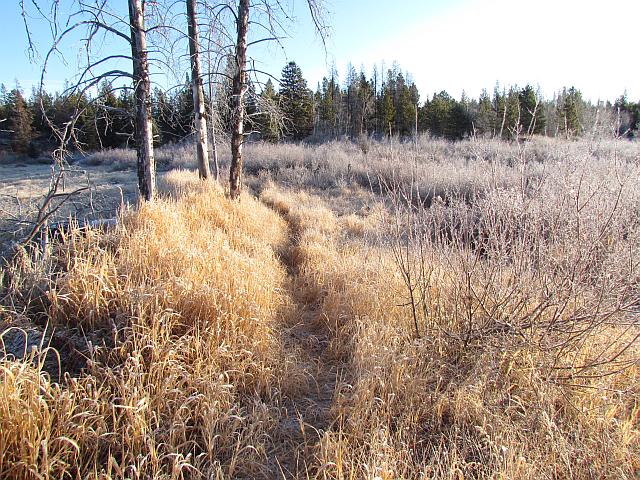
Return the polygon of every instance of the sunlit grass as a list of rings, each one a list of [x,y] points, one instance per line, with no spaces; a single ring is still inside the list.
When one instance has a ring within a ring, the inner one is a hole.
[[[640,370],[638,366],[638,274],[635,250],[639,233],[637,163],[628,151],[616,154],[615,145],[541,141],[525,149],[492,142],[452,144],[422,140],[418,162],[425,170],[412,180],[411,146],[372,145],[366,156],[353,145],[254,147],[255,163],[300,156],[300,175],[283,169],[251,179],[260,196],[245,193],[238,203],[229,200],[220,186],[199,181],[193,171],[177,170],[164,175],[161,199],[124,214],[115,232],[74,234],[38,264],[26,257],[3,271],[2,324],[65,333],[84,357],[84,370],[59,379],[49,374],[43,355],[4,358],[0,364],[0,478],[370,478],[636,478],[640,471]],[[442,185],[429,208],[406,208],[406,198],[377,195],[375,185],[361,184],[346,172],[383,179],[389,161],[397,171],[395,187]],[[303,164],[315,150],[331,186]],[[416,324],[407,288],[406,268],[420,297]],[[408,254],[404,267],[397,254]]]

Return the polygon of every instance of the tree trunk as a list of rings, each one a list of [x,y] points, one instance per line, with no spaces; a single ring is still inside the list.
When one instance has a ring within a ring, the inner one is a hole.
[[[213,70],[211,58],[211,44],[207,50],[208,60],[208,86],[210,107],[209,110],[210,114],[209,125],[211,133],[210,137],[211,141],[211,152],[213,157],[215,181],[219,181],[219,165],[217,148],[216,137],[216,126],[217,118],[215,112],[216,107],[214,98],[213,77]]]
[[[233,81],[233,88],[232,92],[234,104],[234,117],[231,144],[231,150],[232,156],[230,170],[230,196],[233,200],[239,197],[241,188],[242,158],[242,150],[244,138],[244,118],[245,114],[243,97],[246,89],[246,62],[247,36],[249,16],[249,0],[239,0],[238,6],[237,27],[236,62],[237,69]]]
[[[197,15],[196,11],[197,7],[197,0],[187,0],[187,13],[190,57],[192,77],[192,91],[194,106],[194,121],[196,133],[196,153],[199,175],[203,179],[208,179],[210,175],[208,149],[208,136],[202,76],[201,76],[199,36],[198,32]]]
[[[133,62],[133,77],[135,92],[135,105],[136,109],[135,124],[135,137],[137,152],[137,168],[140,196],[147,201],[152,200],[156,193],[156,172],[154,155],[150,100],[150,83],[148,57],[144,24],[144,0],[128,0],[131,31],[131,46]]]

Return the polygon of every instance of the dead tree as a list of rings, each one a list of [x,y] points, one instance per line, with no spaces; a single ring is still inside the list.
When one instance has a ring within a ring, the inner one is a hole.
[[[218,71],[221,58],[227,58],[224,54],[224,47],[218,37],[221,37],[223,41],[228,38],[228,34],[224,28],[218,14],[213,9],[208,8],[209,25],[207,39],[207,81],[209,98],[208,125],[210,132],[209,138],[210,142],[211,154],[210,159],[212,160],[214,168],[214,177],[217,183],[220,177],[220,169],[216,137],[218,129],[221,128],[218,124],[220,117],[216,103],[216,83],[215,78]],[[216,53],[216,58],[211,54]]]
[[[208,151],[208,141],[207,120],[205,114],[205,103],[202,76],[200,62],[200,45],[197,18],[197,0],[186,0],[189,41],[190,60],[192,76],[192,88],[194,108],[194,119],[196,138],[196,156],[200,178],[207,180],[210,176],[209,160]]]
[[[131,30],[131,47],[133,63],[133,77],[135,92],[135,106],[136,110],[135,131],[137,154],[137,161],[138,183],[141,197],[148,201],[154,199],[156,192],[156,170],[154,154],[151,111],[149,65],[144,18],[144,0],[129,0],[129,14]]]
[[[239,197],[241,189],[242,157],[242,151],[244,140],[244,123],[245,111],[243,98],[246,91],[246,64],[247,38],[249,19],[249,0],[239,0],[238,6],[237,23],[237,34],[236,53],[235,57],[236,63],[236,72],[233,79],[233,85],[232,92],[234,108],[233,128],[232,132],[231,147],[232,158],[230,168],[230,196],[233,200]]]
[[[212,155],[214,167],[214,177],[217,183],[219,179],[219,174],[220,170],[216,138],[216,120],[217,116],[216,113],[213,76],[212,76],[210,72],[208,82],[209,103],[209,112],[210,114],[208,124],[211,133],[210,138],[211,153]],[[208,57],[209,73],[211,70],[210,65],[212,64],[211,59],[211,52],[209,48],[208,53]]]
[[[247,49],[249,45],[265,41],[279,41],[279,31],[284,31],[284,28],[277,18],[277,11],[284,13],[283,2],[277,0],[273,3],[265,0],[256,2],[251,6],[249,0],[239,0],[236,18],[236,26],[237,38],[235,48],[235,57],[236,69],[233,79],[232,97],[233,103],[233,114],[231,146],[230,185],[230,197],[234,199],[238,198],[241,190],[242,154],[244,139],[246,135],[244,125],[246,114],[244,103],[244,98],[247,88]],[[251,7],[266,15],[266,24],[262,24],[259,20],[251,22],[260,26],[272,36],[248,43],[247,39]],[[323,0],[307,0],[307,4],[311,17],[316,29],[324,43],[326,29],[323,19]]]
[[[45,57],[40,84],[43,89],[48,62],[55,56],[59,56],[65,40],[81,32],[85,50],[85,56],[76,81],[63,92],[63,96],[80,98],[103,81],[111,82],[124,78],[132,80],[135,93],[136,112],[135,119],[135,139],[138,161],[137,169],[140,197],[145,200],[153,200],[156,190],[155,167],[151,113],[149,58],[145,26],[145,0],[127,0],[129,11],[128,19],[120,16],[118,12],[110,10],[106,0],[79,0],[69,9],[59,1],[51,2],[50,9],[42,8],[47,2],[30,1],[20,3],[25,24],[30,54],[34,58],[36,47],[31,36],[27,19],[33,16],[42,18],[49,22],[52,36],[50,47]],[[75,134],[77,122],[86,106],[75,110],[72,118],[63,125],[55,125],[53,120],[48,118],[45,108],[40,109],[59,142],[59,146],[55,158],[64,158],[64,153],[71,144],[81,147]],[[131,55],[106,53],[94,58],[93,54],[114,38],[126,41],[131,50]],[[124,71],[112,64],[124,59],[131,60],[132,72]],[[37,16],[28,11],[27,6],[36,9]]]

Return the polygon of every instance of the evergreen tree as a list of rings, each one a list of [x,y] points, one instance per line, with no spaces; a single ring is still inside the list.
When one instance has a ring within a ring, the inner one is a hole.
[[[392,135],[393,126],[395,122],[395,118],[396,114],[395,108],[393,100],[393,94],[392,87],[387,84],[383,87],[383,92],[381,102],[382,127],[385,134]]]
[[[425,119],[426,127],[432,135],[444,137],[451,140],[459,140],[470,134],[472,129],[472,122],[469,110],[466,103],[458,102],[445,91],[434,95],[431,101],[425,105]]]
[[[174,133],[178,140],[182,139],[191,134],[194,129],[193,109],[194,109],[193,95],[190,78],[186,74],[185,82],[177,92],[173,100],[174,110],[173,121],[174,119]]]
[[[305,80],[300,69],[295,62],[290,62],[283,68],[279,94],[283,113],[291,127],[288,137],[296,140],[300,140],[308,136],[313,131],[313,106],[312,95],[308,88]]]
[[[32,126],[33,117],[30,110],[19,88],[14,88],[7,96],[6,104],[7,122],[7,129],[11,131],[11,147],[14,152],[24,154],[29,153],[30,144],[34,137]]]
[[[344,133],[347,134],[352,138],[356,137],[359,133],[358,123],[359,117],[358,108],[359,86],[358,78],[355,69],[352,64],[348,63],[347,69],[344,100],[346,101],[345,106],[346,117],[345,122],[346,129]]]
[[[86,151],[92,151],[100,149],[101,147],[97,125],[97,120],[98,116],[95,102],[87,95],[83,94],[77,96],[77,106],[79,114],[76,133],[79,147]]]
[[[358,97],[358,113],[359,117],[358,122],[358,135],[367,135],[371,127],[372,121],[371,117],[374,111],[375,95],[373,87],[373,83],[368,81],[363,70],[362,69],[359,76]]]
[[[471,134],[472,125],[471,118],[466,103],[454,101],[451,106],[447,123],[447,129],[444,136],[451,140],[460,140]]]
[[[278,119],[279,101],[278,95],[270,78],[260,95],[260,107],[262,110],[261,114],[257,116],[257,127],[261,134],[262,139],[271,142],[276,142],[280,139],[281,131]]]
[[[320,94],[319,105],[319,114],[320,130],[331,135],[332,137],[336,137],[338,133],[339,117],[338,119],[339,106],[341,99],[341,92],[333,74],[330,79],[323,78]]]
[[[395,95],[396,101],[395,105],[396,117],[396,131],[402,136],[409,136],[413,134],[415,122],[415,105],[408,85],[402,73],[398,73],[395,83],[396,90]]]
[[[31,104],[33,121],[32,126],[35,133],[42,136],[50,137],[52,133],[51,128],[47,121],[46,117],[53,118],[54,114],[54,97],[50,94],[43,90],[41,91],[35,89],[34,86],[32,93],[32,99],[30,103]]]
[[[613,105],[613,107],[615,114],[618,119],[617,134],[626,136],[632,138],[640,127],[640,103],[633,103],[628,101],[626,92],[617,99]]]
[[[499,136],[497,137],[502,138],[505,130],[506,118],[506,95],[503,89],[502,93],[497,81],[494,88],[493,97],[493,108],[495,115],[495,123],[496,127],[494,136]]]
[[[492,136],[495,134],[496,122],[496,117],[491,100],[486,89],[483,89],[479,98],[477,113],[475,117],[474,124],[475,130],[477,135],[486,137],[487,136]]]
[[[503,138],[508,139],[516,139],[523,131],[523,126],[521,120],[521,115],[519,91],[518,86],[511,86],[504,100],[504,105],[505,111],[503,115],[504,124],[503,133]]]
[[[568,90],[564,89],[558,106],[560,113],[559,115],[561,123],[560,127],[566,137],[572,137],[582,135],[584,129],[583,124],[583,117],[585,108],[585,104],[582,99],[581,92],[572,86]]]
[[[172,120],[173,114],[173,107],[171,103],[171,98],[163,91],[158,88],[154,89],[154,98],[152,114],[156,128],[156,133],[159,137],[161,145],[175,140],[174,123]]]
[[[399,112],[397,110],[398,101],[397,88],[397,78],[398,72],[397,65],[394,64],[392,68],[387,70],[387,76],[386,81],[383,86],[382,105],[382,127],[385,133],[390,134],[397,133],[397,128]]]
[[[538,96],[531,85],[527,85],[519,92],[520,116],[520,121],[523,133],[530,134],[540,134],[544,132],[545,126],[545,121],[544,110]]]
[[[117,105],[119,109],[119,114],[113,117],[113,130],[120,140],[119,145],[124,145],[128,146],[133,139],[135,127],[134,123],[135,115],[135,106],[134,91],[128,88],[124,88],[120,92],[117,102]]]
[[[157,127],[162,143],[173,142],[179,141],[189,135],[193,132],[193,96],[190,82],[187,76],[186,83],[180,86],[178,90],[170,94],[157,89],[154,92],[154,107],[152,110],[152,115],[154,123]],[[121,98],[120,103],[124,110],[129,111],[129,99]]]
[[[118,99],[115,94],[112,85],[108,82],[103,82],[99,88],[95,122],[100,143],[103,148],[113,148],[121,146],[122,142],[122,138],[118,136],[118,132],[115,127],[114,120],[118,117],[122,116],[124,112],[120,110]]]
[[[426,106],[426,127],[433,136],[450,136],[450,115],[454,100],[446,91],[442,91],[441,93],[435,94],[430,102]]]

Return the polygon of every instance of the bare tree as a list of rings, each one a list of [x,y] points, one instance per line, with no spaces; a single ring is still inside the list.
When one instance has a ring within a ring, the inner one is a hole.
[[[210,177],[209,159],[208,152],[208,141],[207,120],[205,114],[205,103],[202,76],[200,62],[200,46],[197,16],[197,0],[186,0],[189,41],[190,58],[192,77],[192,86],[194,109],[194,120],[196,136],[196,154],[199,174],[202,179],[206,179]]]
[[[144,19],[144,0],[129,0],[129,13],[131,29],[131,47],[133,63],[133,76],[135,91],[136,112],[135,131],[137,154],[138,183],[141,197],[148,201],[154,199],[156,192],[156,171],[154,154],[151,112],[149,66]]]
[[[145,0],[128,0],[128,19],[110,9],[105,0],[77,0],[70,7],[59,0],[51,2],[46,10],[44,2],[36,0],[29,2],[19,1],[22,10],[31,58],[36,58],[36,47],[31,34],[28,19],[31,15],[49,22],[51,34],[51,45],[44,59],[39,88],[43,89],[49,61],[56,56],[61,56],[61,48],[65,40],[80,33],[85,47],[83,64],[76,81],[63,92],[63,96],[82,98],[88,92],[104,81],[111,83],[125,78],[133,81],[136,107],[135,124],[135,134],[138,162],[137,168],[140,197],[145,200],[153,199],[156,191],[155,168],[153,145],[153,132],[151,119],[149,58],[147,45],[145,23]],[[62,159],[70,143],[80,146],[76,136],[76,125],[86,106],[77,101],[74,113],[64,125],[56,125],[41,104],[42,113],[60,143],[53,159]],[[95,56],[96,52],[112,39],[124,40],[131,48],[131,56],[120,53],[106,53]],[[132,73],[120,69],[117,63],[125,59],[132,62]],[[35,11],[28,12],[28,6]],[[123,88],[114,86],[113,90]]]
[[[239,0],[238,7],[237,22],[236,65],[236,72],[234,76],[232,93],[234,105],[234,111],[233,126],[231,144],[231,150],[232,156],[230,168],[230,196],[233,200],[239,197],[241,189],[242,155],[242,150],[244,139],[244,123],[245,111],[243,98],[246,91],[246,64],[247,38],[249,19],[249,0]]]
[[[214,84],[213,75],[210,72],[208,80],[209,106],[209,118],[208,125],[211,133],[210,140],[211,153],[213,158],[214,168],[214,177],[217,182],[219,179],[219,173],[220,169],[219,164],[217,147],[216,136],[216,123],[217,119],[215,103]],[[211,49],[207,49],[209,71],[211,72],[212,59],[211,58]]]
[[[235,48],[235,63],[236,69],[233,80],[232,94],[234,107],[231,146],[232,155],[230,169],[230,197],[234,199],[238,198],[241,190],[242,158],[242,148],[246,134],[244,125],[246,114],[244,103],[244,97],[247,90],[247,49],[250,45],[265,41],[279,41],[278,31],[285,31],[283,26],[278,19],[277,11],[281,11],[288,19],[281,1],[262,0],[254,4],[252,8],[262,10],[266,15],[266,23],[262,24],[259,20],[251,22],[262,27],[270,36],[248,43],[249,18],[251,6],[249,0],[239,0],[236,21],[237,38]],[[307,0],[307,4],[314,25],[324,44],[326,29],[323,18],[323,0]],[[255,73],[263,73],[256,70],[252,69]]]

